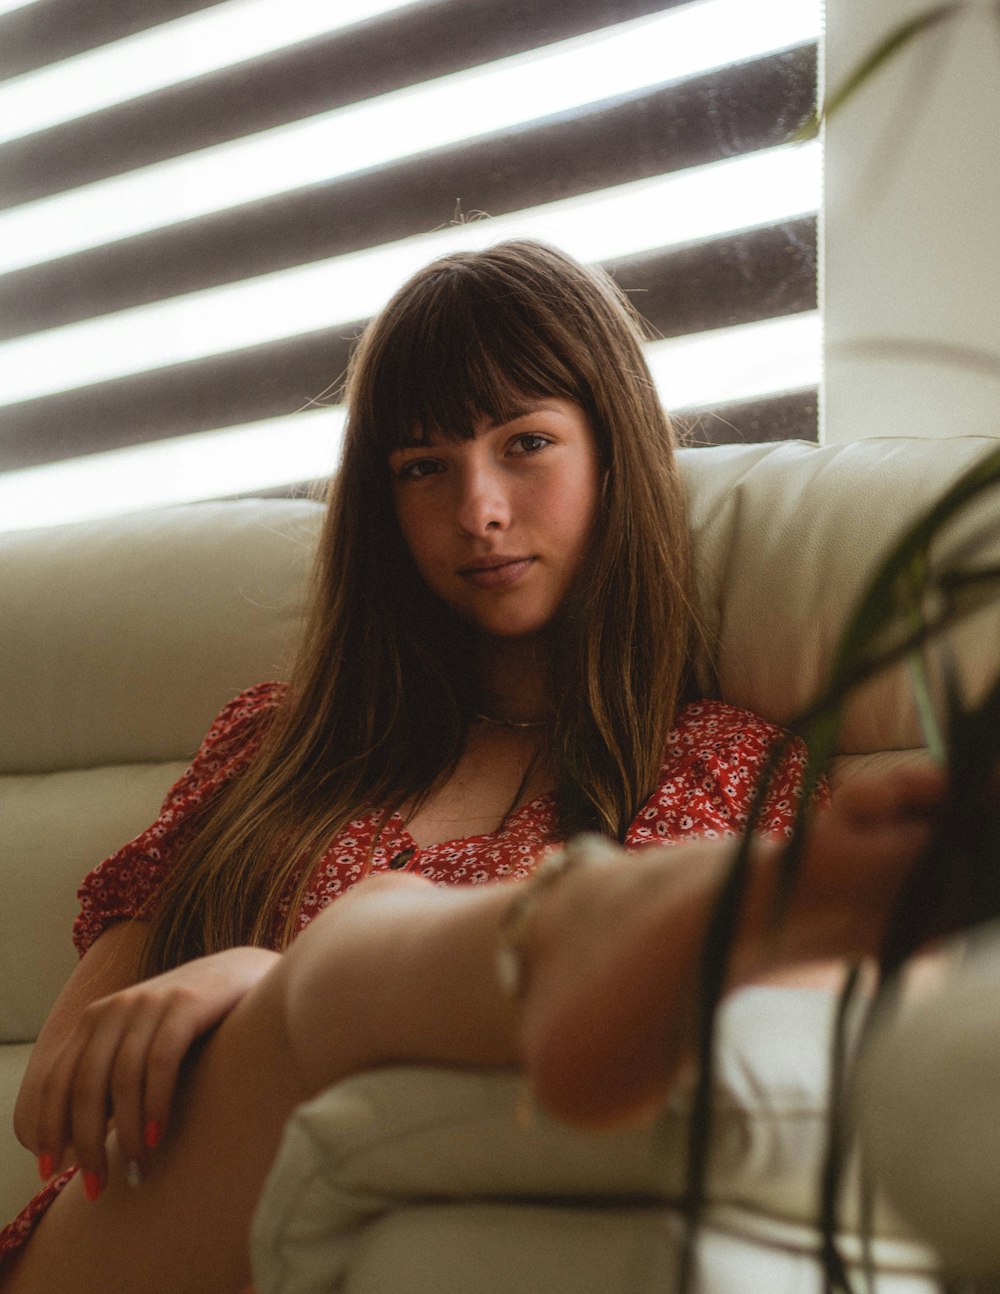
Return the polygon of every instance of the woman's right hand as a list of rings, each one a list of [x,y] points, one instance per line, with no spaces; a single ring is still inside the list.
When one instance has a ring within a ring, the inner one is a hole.
[[[62,1161],[70,1146],[83,1173],[87,1198],[97,1198],[107,1179],[106,1138],[113,1123],[124,1159],[140,1168],[166,1128],[182,1064],[192,1045],[219,1023],[274,965],[281,955],[264,949],[243,946],[211,955],[89,1002],[50,1059],[37,1084],[33,1135],[26,1137],[35,1147],[42,1176],[47,1177]]]

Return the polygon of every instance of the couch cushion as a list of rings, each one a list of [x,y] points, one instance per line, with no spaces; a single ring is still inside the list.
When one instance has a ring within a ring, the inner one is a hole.
[[[0,885],[3,897],[0,912],[0,1042],[22,1042],[34,1039],[77,958],[70,932],[77,910],[76,892],[81,880],[95,865],[154,820],[165,792],[184,768],[183,762],[73,770],[59,773],[0,777]]]
[[[671,1294],[677,1287],[684,1224],[675,1210],[661,1204],[633,1203],[621,1206],[598,1200],[567,1204],[559,1200],[534,1205],[512,1201],[466,1202],[456,1199],[431,1206],[414,1204],[378,1217],[352,1245],[350,1261],[327,1271],[294,1269],[258,1285],[259,1294],[386,1294],[387,1290],[416,1294],[540,1294]],[[815,1250],[815,1235],[786,1225],[765,1240],[758,1231],[745,1235],[739,1221],[714,1214],[701,1231],[695,1277],[689,1294],[825,1294]],[[939,1288],[925,1271],[915,1271],[910,1257],[896,1269],[882,1246],[874,1294],[938,1294]],[[847,1266],[854,1290],[864,1290],[862,1270],[855,1260]]]
[[[1000,1193],[1000,1127],[996,1094],[1000,1088],[1000,1032],[997,1027],[1000,992],[1000,923],[992,922],[944,947],[938,977],[919,994],[912,994],[901,1012],[877,1029],[859,1072],[859,1118],[873,1170],[905,1215],[935,1244],[955,1273],[994,1277],[989,1287],[995,1289],[1000,1266],[1000,1232],[996,1206]]]
[[[776,445],[727,446],[682,451],[681,461],[690,496],[700,583],[714,651],[715,678],[709,689],[776,722],[786,722],[816,696],[827,675],[839,634],[876,564],[906,526],[957,478],[999,443],[991,437],[932,440],[885,438],[820,447],[795,441]],[[848,709],[839,750],[852,754],[923,746],[905,668],[897,668],[873,685],[858,691]],[[1000,610],[993,610],[952,636],[960,666],[972,690],[981,690],[997,666],[996,653],[982,651],[983,640],[1000,641]],[[974,532],[990,536],[985,553],[1000,558],[996,491],[982,499],[933,553],[936,560],[958,551]]]
[[[242,688],[283,673],[300,620],[303,588],[322,508],[304,500],[251,500],[170,508],[96,522],[0,535],[0,604],[4,609],[3,651],[0,657],[0,772],[23,773],[191,757],[214,714]]]
[[[464,1249],[467,1223],[484,1236],[533,1202],[536,1206],[525,1242],[533,1254],[565,1254],[568,1266],[546,1289],[632,1291],[628,1283],[592,1284],[588,1241],[573,1260],[574,1237],[589,1226],[619,1236],[614,1263],[641,1247],[663,1248],[664,1265],[676,1260],[678,1221],[669,1212],[683,1196],[689,1097],[682,1089],[670,1102],[660,1124],[598,1134],[577,1132],[538,1115],[527,1128],[518,1121],[519,1080],[509,1075],[398,1068],[357,1076],[328,1090],[295,1113],[261,1201],[254,1228],[253,1249],[260,1294],[297,1294],[335,1288],[378,1289],[356,1276],[388,1234],[410,1235],[433,1217],[449,1259],[431,1264],[446,1289],[506,1289]],[[818,1170],[824,1145],[829,1041],[835,998],[818,990],[755,988],[736,995],[724,1007],[705,1252],[716,1254],[711,1237],[738,1237],[765,1256],[772,1247],[797,1255],[796,1266],[815,1271]],[[911,1275],[922,1290],[932,1259],[884,1206],[877,1213],[879,1263]],[[785,1288],[786,1272],[772,1284],[712,1285],[753,1294],[764,1288]],[[412,1292],[442,1288],[430,1280],[406,1286]],[[848,1227],[857,1213],[853,1197],[844,1212]]]

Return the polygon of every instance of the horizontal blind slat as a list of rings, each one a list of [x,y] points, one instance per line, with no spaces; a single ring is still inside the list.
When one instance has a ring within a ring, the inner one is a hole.
[[[631,96],[594,108],[265,201],[0,276],[0,338],[14,336],[408,237],[447,224],[459,203],[463,211],[500,214],[782,143],[812,105],[816,49],[808,46],[674,86]]]
[[[26,402],[3,410],[0,460],[7,469],[58,460],[74,453],[90,453],[290,413],[321,394],[344,373],[353,340],[364,325],[360,323]],[[656,334],[671,337],[815,308],[815,220],[805,219],[779,227],[752,230],[736,239],[713,240],[665,253],[624,259],[607,265]],[[796,256],[788,256],[788,247],[798,247]]]
[[[719,404],[694,411],[678,410],[672,415],[684,444],[694,447],[720,444],[772,442],[793,439],[815,442],[817,438],[818,410],[818,396],[815,389],[780,394],[766,399]]]
[[[262,199],[0,276],[0,343],[53,329],[374,249],[445,227],[457,211],[500,216],[774,147],[786,141],[815,104],[816,44],[812,42],[682,80],[638,89],[509,129]],[[233,65],[0,146],[0,209],[134,169],[450,73],[690,3],[680,0],[421,0],[358,26]],[[0,409],[0,472],[285,417],[337,383],[362,320],[254,345],[249,334],[232,343],[246,348],[34,398]],[[816,308],[816,220],[808,215],[605,262],[657,336],[677,340],[760,320],[810,315]],[[141,7],[108,0],[38,0],[0,20],[0,79],[204,9],[204,0],[143,0]],[[813,387],[678,413],[690,443],[817,437],[817,392]],[[12,372],[8,400],[34,388]],[[762,390],[755,371],[751,383],[730,387],[732,394]],[[167,362],[158,346],[142,363]],[[612,255],[607,241],[589,255]]]
[[[498,7],[495,0],[446,0],[442,3],[413,5],[340,32],[226,68],[0,146],[0,206],[15,205],[358,102],[656,12],[669,7],[658,0],[626,0],[539,6],[532,0],[516,0]]]
[[[0,80],[8,79],[97,48],[212,7],[203,0],[133,0],[86,0],[38,0],[27,8],[0,18]],[[489,42],[487,47],[501,52],[486,55],[500,58],[503,52],[523,47],[525,38],[543,43],[683,4],[687,0],[547,0],[543,3],[533,0],[424,0],[417,24],[427,23],[440,44],[462,46],[466,23],[476,30],[471,37]],[[397,29],[401,41],[414,32],[408,15],[400,15]],[[349,10],[344,0],[317,0],[317,4]],[[379,45],[377,53],[386,56],[390,52]]]
[[[101,0],[36,0],[36,2],[5,16],[0,22],[0,78],[5,79],[69,58],[79,53],[197,11],[205,7],[204,0],[147,0],[143,3]]]
[[[816,309],[817,301],[816,272],[816,220],[808,217],[742,232],[732,237],[708,240],[667,252],[652,252],[610,262],[606,266],[656,333],[663,337],[673,337]]]

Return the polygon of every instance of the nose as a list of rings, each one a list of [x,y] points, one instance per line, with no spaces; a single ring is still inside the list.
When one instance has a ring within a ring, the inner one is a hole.
[[[479,463],[468,465],[461,475],[456,512],[457,524],[467,534],[474,537],[507,529],[511,518],[511,503],[508,490],[499,469],[493,465]]]

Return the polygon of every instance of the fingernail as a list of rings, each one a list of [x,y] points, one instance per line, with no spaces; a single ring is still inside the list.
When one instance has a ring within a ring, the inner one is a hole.
[[[144,1130],[144,1141],[147,1148],[151,1150],[155,1149],[158,1145],[163,1135],[163,1126],[158,1120],[149,1120],[146,1124]]]
[[[42,1152],[38,1157],[38,1169],[40,1177],[43,1182],[47,1182],[52,1177],[54,1170],[54,1165],[53,1156],[48,1152]]]
[[[141,1186],[143,1181],[141,1168],[138,1161],[129,1159],[125,1168],[125,1175],[127,1183],[131,1189],[137,1189]]]
[[[95,1202],[101,1194],[103,1189],[100,1176],[96,1173],[90,1170],[83,1171],[83,1179],[84,1189],[86,1197],[89,1202]]]

